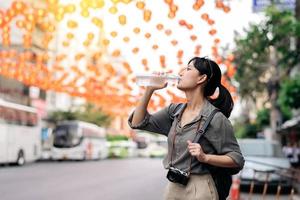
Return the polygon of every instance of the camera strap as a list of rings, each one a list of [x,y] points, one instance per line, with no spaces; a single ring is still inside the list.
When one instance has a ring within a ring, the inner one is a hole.
[[[173,162],[172,164],[173,158],[172,160],[173,156],[173,151],[175,147],[175,141],[177,133],[176,130],[177,124],[178,126],[179,118],[176,123],[175,128],[173,132],[174,133],[173,136],[174,134],[173,139],[173,143],[171,151],[171,153],[170,166],[173,166]],[[191,156],[190,163],[189,172],[190,172],[192,160],[192,158]],[[199,122],[197,126],[197,131],[199,130],[200,124]],[[198,134],[196,134],[193,140],[194,141],[196,139],[197,135]],[[201,122],[201,119],[200,120]]]
[[[202,116],[197,126],[197,131],[195,136],[193,140],[194,143],[195,141],[195,140],[198,136],[198,140],[196,141],[199,141],[202,136],[203,136],[209,125],[214,116],[218,111],[219,113],[219,109],[214,109],[206,120],[203,126],[199,129],[202,120]],[[175,128],[174,130],[173,143],[171,151],[171,155],[170,166],[173,166],[172,160],[173,162],[172,156],[173,158],[173,152],[175,145],[175,141],[177,133],[176,130],[178,124],[182,114],[176,120]],[[191,171],[192,166],[192,162],[193,156],[191,156],[188,173],[189,176]]]

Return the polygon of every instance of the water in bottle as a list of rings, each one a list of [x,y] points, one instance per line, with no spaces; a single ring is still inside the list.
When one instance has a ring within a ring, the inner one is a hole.
[[[153,74],[146,73],[142,74],[137,74],[136,77],[137,81],[137,85],[142,86],[160,86],[167,82],[168,82],[169,85],[175,85],[179,80],[180,79],[179,76],[167,74],[160,75],[158,74]]]

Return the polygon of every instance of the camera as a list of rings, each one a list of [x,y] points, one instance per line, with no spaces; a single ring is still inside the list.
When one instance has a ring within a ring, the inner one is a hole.
[[[186,186],[189,180],[189,175],[188,173],[176,168],[172,167],[170,167],[168,172],[167,175],[167,179],[172,182],[181,184],[182,185]]]

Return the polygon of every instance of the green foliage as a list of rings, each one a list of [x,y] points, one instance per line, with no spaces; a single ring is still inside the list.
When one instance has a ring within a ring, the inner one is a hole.
[[[237,123],[234,125],[234,129],[235,135],[237,138],[256,138],[256,137],[258,130],[257,126],[255,124],[247,123]]]
[[[110,141],[117,141],[128,140],[129,138],[127,136],[123,135],[107,135],[107,140]]]
[[[270,123],[269,124],[270,120],[270,109],[268,109],[264,108],[264,109],[258,111],[257,114],[256,123],[259,130],[260,128],[260,130],[264,128],[262,127],[268,126]]]
[[[281,90],[279,96],[279,104],[283,107],[292,108],[296,109],[300,108],[300,74],[294,78],[285,80],[281,86]]]
[[[255,102],[259,99],[265,98],[268,93],[268,100],[271,104],[271,109],[275,109],[280,108],[281,114],[284,121],[291,117],[291,108],[300,108],[300,97],[299,82],[286,81],[281,87],[282,80],[287,80],[292,69],[300,63],[300,49],[296,49],[296,39],[300,38],[300,23],[290,11],[279,11],[274,7],[269,7],[266,12],[266,18],[258,24],[252,24],[245,30],[245,34],[237,36],[235,40],[236,46],[234,51],[235,59],[235,64],[237,67],[237,71],[235,75],[235,79],[239,84],[238,91],[242,99],[251,100]],[[258,110],[256,122],[252,123],[246,122],[237,124],[236,129],[236,133],[238,137],[255,137],[257,132],[262,130],[266,126],[270,124],[270,109]],[[277,100],[273,97],[277,98],[277,94],[280,94]],[[300,80],[300,76],[296,79]]]
[[[267,11],[265,20],[258,24],[251,24],[249,28],[245,30],[246,34],[245,36],[237,36],[235,40],[236,48],[234,52],[235,57],[235,63],[237,67],[237,71],[235,78],[239,83],[239,89],[240,95],[244,98],[249,98],[255,101],[258,95],[266,92],[267,84],[271,78],[275,77],[273,68],[275,67],[279,69],[279,79],[286,77],[291,69],[300,62],[300,55],[296,48],[290,48],[293,46],[293,42],[292,38],[300,38],[300,23],[295,18],[291,12],[285,11],[280,12],[273,7],[270,7]],[[275,59],[270,60],[271,50],[275,50],[276,63],[271,64]],[[269,73],[269,77],[265,76]]]
[[[94,105],[89,103],[89,104],[84,105],[83,110],[84,110],[83,112],[79,112],[77,111],[78,115],[77,113],[78,120],[80,120],[96,124],[100,126],[107,126],[109,125],[111,121],[111,117],[108,115],[102,112],[100,108],[96,108]]]
[[[110,147],[109,150],[109,158],[124,158],[128,157],[129,151],[128,153],[128,148],[122,147]]]
[[[269,126],[270,118],[270,109],[265,108],[263,109],[258,111],[257,114],[256,120],[255,124],[256,124],[258,130],[263,130],[264,127]],[[292,116],[291,110],[287,107],[280,107],[280,109],[282,113],[282,118],[283,122],[291,118]]]
[[[254,138],[256,137],[258,132],[263,131],[264,128],[270,125],[270,109],[265,108],[260,110],[257,113],[256,121],[252,123],[248,122],[237,122],[234,126],[234,130],[237,138]],[[291,113],[290,109],[286,108],[281,108],[281,109],[283,116],[283,122],[291,118]]]
[[[50,121],[54,123],[65,120],[78,120],[88,122],[99,125],[100,126],[107,126],[109,125],[111,121],[111,117],[105,113],[102,112],[101,109],[95,107],[95,106],[91,104],[87,104],[82,107],[83,108],[78,108],[74,111],[55,111],[49,114],[48,119]]]
[[[281,109],[281,111],[283,115],[282,114],[283,120],[282,118],[283,122],[284,122],[292,118],[292,115],[291,108],[284,106],[282,106]]]
[[[73,120],[77,119],[76,113],[75,112],[67,111],[55,111],[49,114],[51,115],[48,116],[48,120],[54,123],[56,123],[60,121],[67,120]]]
[[[258,110],[256,122],[259,129],[263,129],[262,128],[269,125],[270,115],[270,109],[263,109],[259,111]],[[282,115],[282,121],[284,122],[290,119],[291,119],[292,115],[291,109],[289,107],[283,106],[279,108],[281,109]]]

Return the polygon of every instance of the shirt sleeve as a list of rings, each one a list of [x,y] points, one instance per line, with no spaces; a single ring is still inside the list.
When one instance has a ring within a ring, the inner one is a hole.
[[[242,154],[239,146],[234,134],[233,128],[230,121],[224,116],[220,113],[217,113],[211,123],[213,130],[212,129],[213,134],[211,134],[210,141],[216,150],[218,155],[226,155],[232,158],[234,162],[238,165],[238,168],[242,169],[244,165],[244,158]]]
[[[172,125],[173,121],[173,114],[178,106],[178,104],[170,104],[169,106],[153,114],[149,114],[147,111],[143,120],[138,124],[134,126],[132,124],[132,120],[134,113],[134,111],[129,117],[128,122],[129,126],[133,129],[138,129],[157,133],[162,134],[167,136]]]

